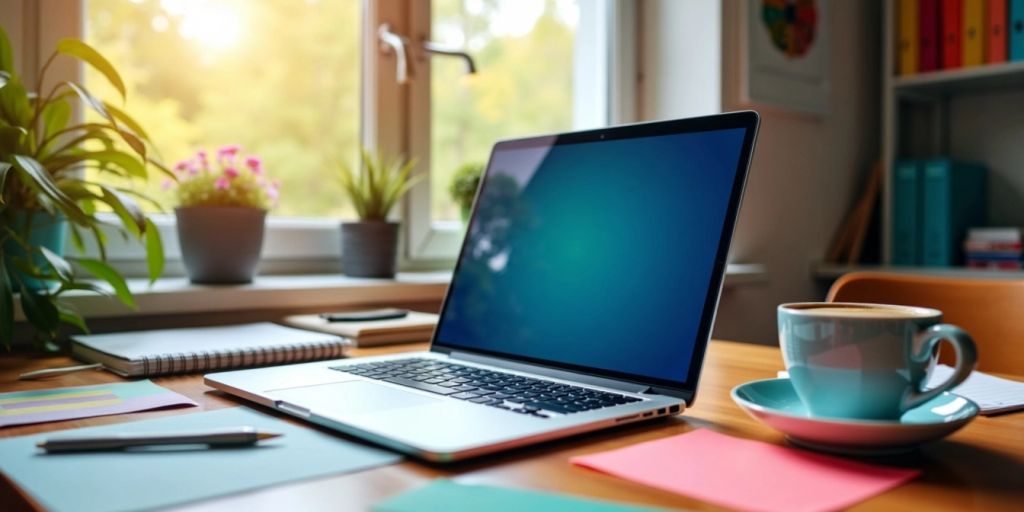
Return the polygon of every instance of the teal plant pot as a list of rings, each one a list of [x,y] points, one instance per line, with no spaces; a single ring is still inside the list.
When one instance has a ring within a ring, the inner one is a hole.
[[[32,248],[44,247],[59,256],[64,256],[68,233],[68,222],[63,216],[56,217],[46,212],[35,212],[28,214],[21,212],[15,212],[11,228],[26,240]],[[6,239],[4,243],[4,267],[12,279],[12,285],[16,290],[20,281],[32,290],[44,290],[56,286],[58,282],[51,280],[42,280],[27,276],[15,265],[14,260],[19,258],[24,259],[27,255],[22,245],[11,239]],[[31,260],[34,266],[47,269],[48,264],[39,250],[32,250]]]

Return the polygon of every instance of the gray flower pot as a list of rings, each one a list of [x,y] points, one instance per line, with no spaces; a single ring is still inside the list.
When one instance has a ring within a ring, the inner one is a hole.
[[[184,263],[190,280],[196,283],[250,283],[256,272],[262,246],[266,211],[258,208],[193,206],[175,209],[178,236]]]
[[[342,261],[343,271],[346,275],[356,277],[391,277],[395,275],[398,241],[399,223],[383,221],[362,221],[358,222],[343,222],[341,226]]]

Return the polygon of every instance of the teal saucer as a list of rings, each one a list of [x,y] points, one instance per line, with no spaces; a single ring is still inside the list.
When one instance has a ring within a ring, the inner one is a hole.
[[[920,406],[906,412],[897,420],[863,420],[812,416],[797,395],[788,377],[747,382],[733,389],[731,395],[735,402],[754,418],[782,432],[793,443],[817,450],[854,455],[880,455],[906,452],[923,443],[940,439],[956,431],[977,416],[980,410],[974,402],[950,392],[945,392]]]

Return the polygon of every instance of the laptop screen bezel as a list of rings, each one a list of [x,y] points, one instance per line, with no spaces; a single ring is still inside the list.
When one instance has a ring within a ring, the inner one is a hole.
[[[723,130],[740,128],[745,130],[727,210],[720,236],[692,354],[686,380],[676,381],[506,353],[446,343],[438,338],[450,298],[458,280],[461,263],[467,247],[467,240],[463,241],[450,284],[440,311],[440,317],[431,344],[430,351],[445,353],[457,352],[481,355],[586,375],[594,375],[606,378],[649,386],[655,391],[684,398],[687,403],[692,403],[710,336],[727,265],[728,251],[735,227],[753,152],[759,120],[758,114],[752,110],[701,117],[635,124],[502,141],[495,144],[484,175],[490,172],[496,154],[502,150],[563,145]],[[470,218],[470,229],[476,217],[477,200]],[[487,182],[486,178],[481,181],[481,191]]]

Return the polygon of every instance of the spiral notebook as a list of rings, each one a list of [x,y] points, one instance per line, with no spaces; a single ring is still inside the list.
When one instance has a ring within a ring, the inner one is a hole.
[[[83,361],[100,363],[113,372],[125,376],[148,376],[197,372],[309,361],[342,357],[351,342],[345,337],[292,328],[270,323],[253,323],[227,326],[154,330],[88,335],[72,335],[72,354]]]

